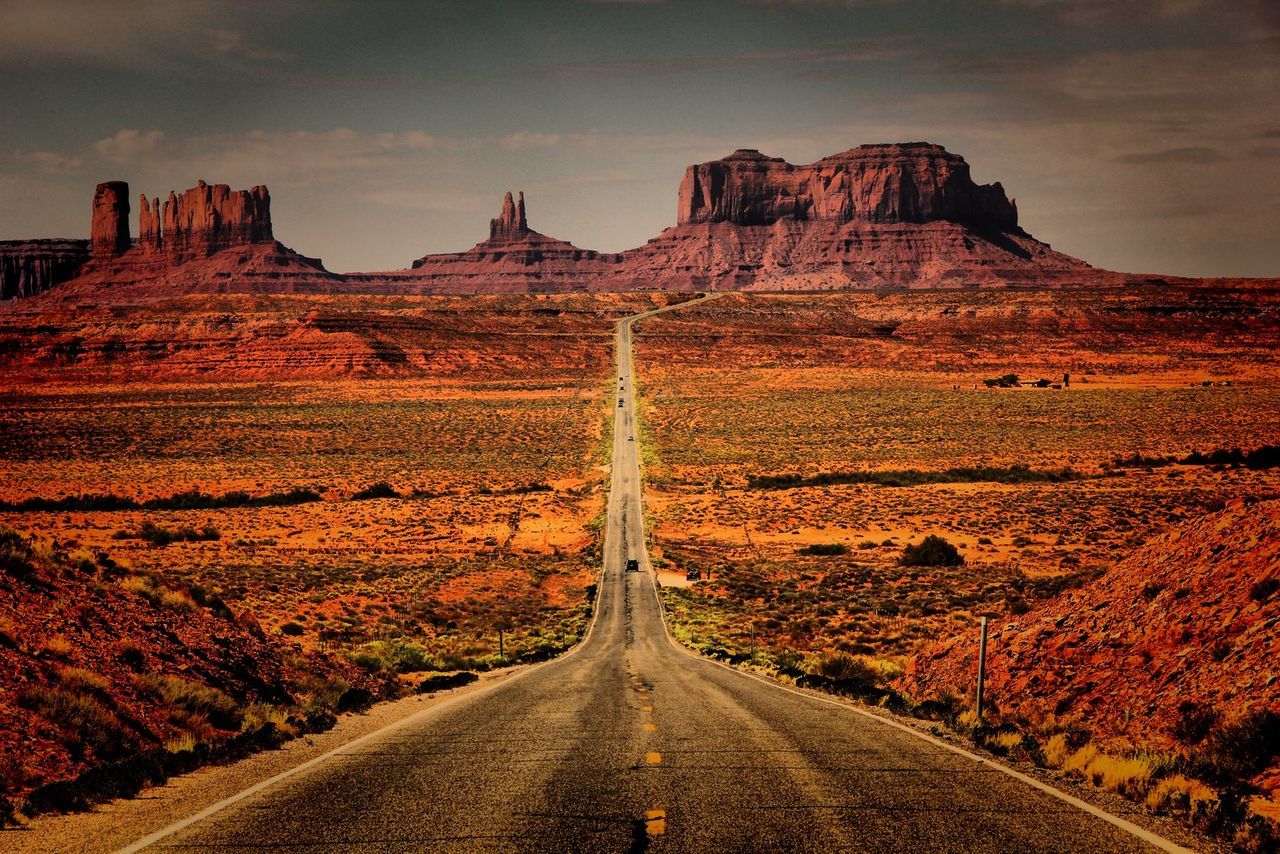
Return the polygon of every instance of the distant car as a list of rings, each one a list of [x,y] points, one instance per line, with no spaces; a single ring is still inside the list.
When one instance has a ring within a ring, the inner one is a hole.
[[[629,436],[628,439],[628,441],[635,441],[635,437],[633,436]]]
[[[621,407],[624,405],[624,399],[619,397],[618,402],[618,406]]]
[[[702,573],[700,569],[696,568],[687,569],[686,576],[686,581],[698,581],[702,580]]]
[[[628,559],[626,563],[626,572],[639,572],[639,564],[637,559]]]

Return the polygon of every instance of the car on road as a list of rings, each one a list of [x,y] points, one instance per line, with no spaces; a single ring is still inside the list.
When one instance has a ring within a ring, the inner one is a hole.
[[[639,572],[639,565],[638,560],[633,558],[634,559],[628,559],[626,563],[626,572]]]
[[[629,436],[628,439],[628,441],[632,441],[633,442],[635,441],[635,437],[633,436]]]
[[[624,405],[624,399],[619,397],[618,402],[618,406],[621,407]]]

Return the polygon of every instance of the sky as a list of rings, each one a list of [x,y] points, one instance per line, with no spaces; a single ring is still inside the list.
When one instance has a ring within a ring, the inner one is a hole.
[[[276,238],[338,271],[395,269],[427,253],[464,250],[484,238],[506,190],[525,190],[530,227],[586,248],[615,252],[642,244],[675,221],[676,193],[684,168],[746,147],[803,164],[863,143],[929,140],[965,157],[979,183],[999,181],[1018,203],[1022,226],[1056,248],[1108,269],[1199,276],[1280,275],[1280,3],[1273,0],[666,0],[425,0],[172,0],[0,0],[0,239],[87,236],[93,187],[102,180],[127,180],[135,200],[207,182],[270,186]]]

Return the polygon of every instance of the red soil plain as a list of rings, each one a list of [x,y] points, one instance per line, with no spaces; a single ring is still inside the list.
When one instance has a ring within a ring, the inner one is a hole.
[[[963,158],[923,142],[859,147],[801,167],[748,150],[688,168],[678,192],[678,223],[636,250],[600,254],[532,230],[523,195],[508,195],[485,240],[466,252],[426,256],[397,271],[337,275],[272,239],[269,191],[208,184],[141,202],[141,236],[129,236],[127,184],[99,186],[89,239],[0,243],[0,420],[8,440],[0,451],[0,663],[0,794],[17,809],[67,808],[162,777],[169,768],[304,732],[372,699],[415,690],[428,675],[534,660],[572,646],[588,623],[608,473],[614,322],[712,289],[734,292],[636,326],[649,526],[675,635],[708,655],[938,719],[991,749],[1105,784],[1213,830],[1242,826],[1236,805],[1273,814],[1280,795],[1280,563],[1276,553],[1280,471],[1264,450],[1280,443],[1280,281],[1190,280],[1098,270],[1027,235],[1001,185],[974,185]],[[987,718],[971,717],[976,619],[993,616]],[[964,563],[903,565],[903,547],[937,534],[956,547]]]

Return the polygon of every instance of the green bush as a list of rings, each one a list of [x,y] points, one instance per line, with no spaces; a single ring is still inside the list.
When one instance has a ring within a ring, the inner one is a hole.
[[[381,481],[370,486],[352,495],[352,500],[363,500],[393,498],[401,498],[400,493],[396,490],[387,482]]]
[[[17,532],[7,527],[0,527],[0,569],[12,576],[19,578],[24,578],[34,573],[36,568],[34,551],[29,541]]]
[[[242,721],[242,713],[236,701],[217,688],[176,676],[155,676],[143,678],[144,684],[165,702],[170,705],[194,714],[203,715],[215,727],[228,730],[238,730]]]
[[[1268,767],[1280,754],[1280,714],[1272,711],[1257,711],[1212,729],[1203,743],[1199,759],[1211,769],[1214,776],[1221,781],[1245,781]]]
[[[380,652],[368,648],[355,650],[349,653],[348,658],[356,666],[371,673],[379,673],[388,668],[388,663]]]
[[[860,682],[872,685],[878,681],[879,671],[864,659],[839,650],[823,652],[808,668],[813,673],[838,682]]]
[[[904,547],[899,563],[904,566],[956,566],[964,564],[964,559],[956,547],[938,535],[928,535],[918,544],[909,544]]]
[[[113,712],[95,698],[69,688],[34,687],[26,690],[19,697],[20,704],[50,721],[61,731],[63,744],[76,755],[82,753],[87,746],[97,759],[110,759],[122,755],[128,746],[126,730]]]
[[[212,526],[207,526],[199,530],[186,526],[175,529],[169,529],[158,525],[148,520],[140,527],[136,533],[118,532],[114,538],[121,539],[130,538],[141,539],[154,545],[163,547],[175,542],[215,541],[220,539],[220,532]]]
[[[850,550],[846,545],[838,543],[823,544],[821,543],[813,543],[805,546],[797,550],[798,554],[806,555],[825,556],[836,556],[848,554]]]

